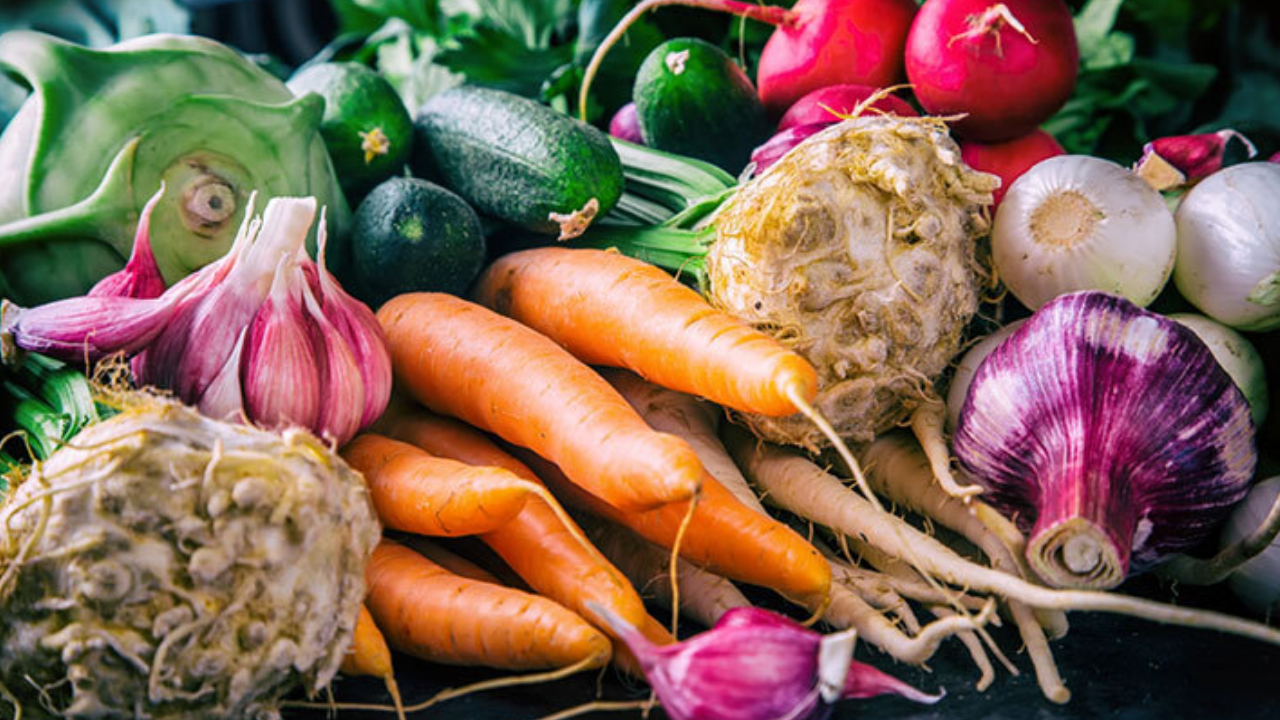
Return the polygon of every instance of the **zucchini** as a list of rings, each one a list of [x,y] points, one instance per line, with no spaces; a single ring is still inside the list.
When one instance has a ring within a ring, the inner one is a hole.
[[[361,202],[354,216],[352,251],[357,297],[376,309],[393,296],[410,292],[441,292],[462,295],[482,269],[486,256],[486,245],[479,217],[464,200],[448,190],[425,180],[401,177],[390,179],[380,184]]]
[[[481,212],[535,232],[560,234],[561,239],[578,236],[594,217],[605,214],[615,206],[623,190],[623,174],[620,160],[604,132],[531,100],[502,91],[465,85],[439,94],[424,104],[415,120],[415,140],[428,149],[430,168],[415,168],[415,173],[437,177]]]
[[[677,38],[661,44],[649,54],[638,72],[633,91],[642,133],[646,146],[703,160],[736,175],[746,166],[754,149],[768,138],[771,128],[764,107],[746,74],[723,51],[704,41],[692,38]]]

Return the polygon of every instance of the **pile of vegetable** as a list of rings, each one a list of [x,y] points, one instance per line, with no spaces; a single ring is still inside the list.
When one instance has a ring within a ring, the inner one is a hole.
[[[431,3],[334,1],[344,34],[282,82],[231,47],[186,35],[150,35],[95,50],[28,30],[0,34],[0,65],[31,89],[0,139],[0,170],[13,197],[0,197],[0,529],[0,706],[30,716],[275,717],[281,709],[365,708],[337,686],[338,701],[316,702],[337,674],[380,678],[399,716],[472,692],[545,682],[606,665],[645,681],[673,720],[825,718],[840,701],[890,694],[926,704],[944,700],[864,663],[924,665],[951,644],[972,658],[978,689],[998,693],[997,667],[1019,672],[988,628],[1008,621],[1048,702],[1067,703],[1075,667],[1058,668],[1051,643],[1067,633],[1066,612],[1110,612],[1280,644],[1270,618],[1280,596],[1280,500],[1275,491],[1274,414],[1267,412],[1280,324],[1280,257],[1271,198],[1280,190],[1280,162],[1247,162],[1280,146],[1251,127],[1197,127],[1157,101],[1197,95],[1194,64],[1141,57],[1120,1],[801,0],[788,7],[720,0]],[[391,651],[435,663],[492,667],[504,676],[404,705]],[[1126,592],[1141,573],[1179,584],[1227,584],[1260,619]],[[557,715],[646,707],[646,703],[599,701]]]

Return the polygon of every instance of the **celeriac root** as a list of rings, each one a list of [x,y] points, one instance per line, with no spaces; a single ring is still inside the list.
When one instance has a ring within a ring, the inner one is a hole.
[[[1152,601],[1098,591],[1053,590],[1032,584],[1012,575],[967,561],[938,541],[895,516],[876,509],[834,477],[805,458],[772,447],[752,444],[746,448],[730,447],[733,452],[743,451],[740,458],[747,477],[766,492],[768,500],[802,517],[856,538],[861,538],[893,556],[913,558],[930,573],[948,583],[974,591],[990,593],[1035,607],[1064,610],[1098,611],[1129,615],[1153,621],[1219,631],[1280,645],[1280,629],[1213,611],[1180,608]]]

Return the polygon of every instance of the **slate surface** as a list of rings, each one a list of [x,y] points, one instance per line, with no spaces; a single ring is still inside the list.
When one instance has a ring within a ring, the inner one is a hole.
[[[978,673],[957,641],[945,643],[930,664],[931,672],[894,664],[869,646],[859,645],[856,656],[932,692],[943,686],[948,695],[935,706],[920,706],[895,698],[844,702],[835,707],[834,720],[1089,720],[1097,718],[1124,720],[1275,720],[1280,718],[1280,648],[1199,630],[1160,626],[1132,618],[1097,614],[1072,614],[1069,636],[1051,644],[1064,680],[1073,693],[1071,702],[1061,707],[1043,700],[1026,656],[1018,653],[1017,637],[1002,628],[992,633],[1023,674],[1016,678],[999,669],[995,683],[983,694],[973,688]],[[447,702],[417,714],[417,718],[451,718],[473,720],[534,720],[594,698],[597,679],[594,674],[530,688],[510,688]],[[397,673],[407,704],[422,700],[443,688],[497,676],[491,671],[435,666],[397,655]],[[350,702],[382,702],[385,697],[378,680],[341,678],[334,687],[337,699]],[[1245,612],[1222,590],[1182,589],[1177,601],[1188,606],[1211,607],[1239,614]],[[642,699],[647,691],[608,670],[601,682],[605,699]],[[1123,590],[1161,599],[1171,598],[1169,590],[1146,578]],[[587,714],[592,719],[635,720],[639,711]],[[394,717],[383,713],[344,711],[338,716],[345,720]],[[294,720],[321,720],[323,712],[288,711],[285,716]],[[667,716],[656,710],[650,718],[665,720]]]

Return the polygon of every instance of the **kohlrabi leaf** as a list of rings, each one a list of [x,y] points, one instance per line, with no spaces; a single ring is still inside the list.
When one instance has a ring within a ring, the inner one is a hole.
[[[431,97],[463,82],[465,78],[435,61],[439,48],[435,40],[428,36],[411,32],[406,32],[378,45],[376,51],[376,65],[378,70],[396,89],[412,116]]]

